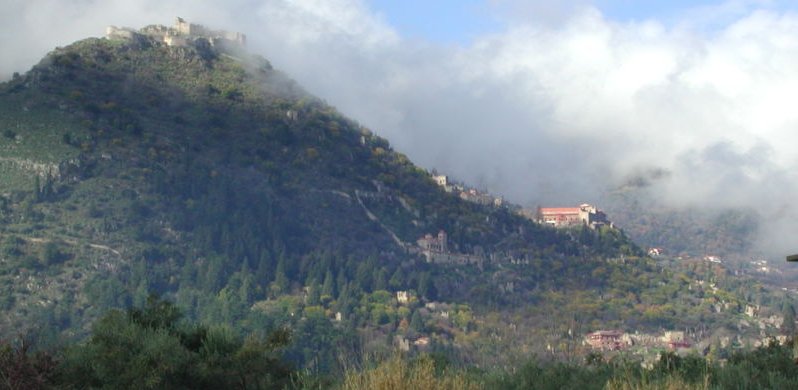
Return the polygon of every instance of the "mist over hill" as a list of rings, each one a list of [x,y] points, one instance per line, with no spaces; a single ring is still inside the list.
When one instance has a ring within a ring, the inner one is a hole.
[[[94,321],[109,308],[143,306],[152,292],[174,301],[190,319],[230,328],[243,334],[290,328],[294,342],[285,351],[286,359],[309,369],[332,373],[341,363],[336,354],[369,351],[439,352],[459,362],[501,367],[532,351],[565,358],[590,353],[584,334],[603,328],[641,333],[661,344],[659,332],[683,329],[699,352],[720,341],[729,350],[743,343],[762,343],[760,331],[780,336],[779,313],[789,294],[763,288],[752,279],[710,262],[671,263],[652,259],[621,230],[609,226],[556,229],[525,218],[506,205],[486,205],[465,201],[434,182],[430,173],[393,148],[387,139],[311,94],[264,58],[246,51],[238,34],[180,24],[113,30],[107,38],[87,38],[54,50],[30,70],[0,85],[0,175],[0,221],[2,304],[1,334],[29,331],[46,344],[85,337]]]

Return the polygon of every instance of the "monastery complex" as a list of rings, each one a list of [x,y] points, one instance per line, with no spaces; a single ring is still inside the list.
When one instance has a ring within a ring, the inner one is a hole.
[[[177,17],[173,26],[169,27],[161,25],[153,25],[145,27],[138,31],[130,28],[112,26],[106,27],[106,39],[117,39],[137,41],[148,38],[163,42],[167,45],[179,47],[200,44],[206,42],[212,46],[222,46],[243,47],[246,43],[246,37],[243,33],[220,30],[211,30],[202,25],[190,23],[179,17]]]
[[[611,222],[609,222],[605,213],[594,206],[587,204],[583,204],[577,207],[556,207],[552,208],[538,207],[536,218],[538,222],[550,225],[556,227],[564,227],[584,225],[594,229],[601,226],[607,225],[612,226]]]

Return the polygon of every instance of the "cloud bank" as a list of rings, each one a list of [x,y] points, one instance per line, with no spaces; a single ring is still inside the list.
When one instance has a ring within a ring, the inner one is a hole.
[[[695,9],[671,20],[613,21],[585,2],[567,2],[567,8],[553,7],[542,1],[531,7],[513,7],[514,2],[491,2],[506,27],[458,46],[405,38],[362,0],[238,0],[226,2],[173,0],[162,1],[82,0],[12,0],[0,17],[4,57],[0,58],[0,76],[27,69],[51,48],[88,36],[101,36],[107,24],[140,27],[151,23],[168,24],[178,15],[210,26],[246,32],[251,50],[265,56],[312,92],[385,137],[423,167],[438,169],[527,205],[592,201],[601,193],[631,181],[645,184],[664,204],[755,208],[766,221],[762,244],[776,253],[795,252],[798,214],[792,203],[798,176],[798,155],[791,150],[798,140],[798,50],[798,14],[760,2],[736,1]]]

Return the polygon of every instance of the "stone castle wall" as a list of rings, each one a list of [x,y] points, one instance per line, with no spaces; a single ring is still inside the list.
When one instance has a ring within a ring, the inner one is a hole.
[[[168,27],[160,25],[156,25],[148,26],[138,31],[128,28],[122,28],[114,26],[109,26],[106,30],[106,38],[111,39],[133,40],[151,38],[162,42],[169,46],[186,46],[200,40],[205,40],[212,46],[226,45],[243,46],[247,43],[245,34],[238,32],[233,32],[222,30],[211,30],[202,25],[189,23],[178,16],[173,27]]]

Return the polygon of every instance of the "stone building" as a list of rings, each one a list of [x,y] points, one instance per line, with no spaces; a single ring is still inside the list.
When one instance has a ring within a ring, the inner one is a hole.
[[[397,302],[400,304],[406,305],[406,304],[410,303],[411,299],[415,297],[413,295],[411,292],[407,291],[398,291],[396,292]]]
[[[666,331],[661,338],[662,344],[671,349],[690,348],[691,344],[685,337],[684,332],[680,331]]]
[[[169,46],[175,46],[179,47],[202,43],[214,46],[243,47],[246,43],[246,38],[245,34],[238,32],[233,32],[222,30],[211,30],[202,25],[190,23],[177,16],[174,26],[170,27],[159,25],[154,25],[148,26],[137,31],[129,28],[112,26],[107,27],[106,32],[106,38],[111,39],[120,39],[133,41],[151,39],[162,42]]]
[[[423,237],[417,240],[417,244],[422,251],[427,251],[441,253],[448,253],[448,238],[446,232],[442,230],[440,230],[437,236],[432,236],[434,235],[428,233]]]
[[[444,175],[433,175],[432,177],[436,184],[442,187],[447,187],[449,184],[448,176]]]
[[[417,248],[415,251],[425,256],[427,262],[432,263],[455,264],[481,264],[485,257],[478,254],[469,254],[452,252],[449,246],[448,237],[445,231],[441,230],[436,237],[429,233],[417,240]]]
[[[617,330],[599,330],[586,335],[585,343],[591,346],[593,349],[608,350],[612,351],[624,349],[628,344],[623,340],[624,332]]]
[[[246,43],[246,38],[245,34],[238,32],[233,32],[222,30],[211,30],[202,25],[190,23],[179,17],[177,17],[175,22],[174,29],[180,35],[192,37],[201,37],[212,40],[226,40],[239,45],[244,46]]]
[[[593,228],[605,225],[611,225],[605,213],[594,206],[587,204],[583,204],[577,207],[557,207],[551,208],[539,207],[537,211],[537,218],[538,222],[551,225],[555,227],[564,227],[584,225]]]

